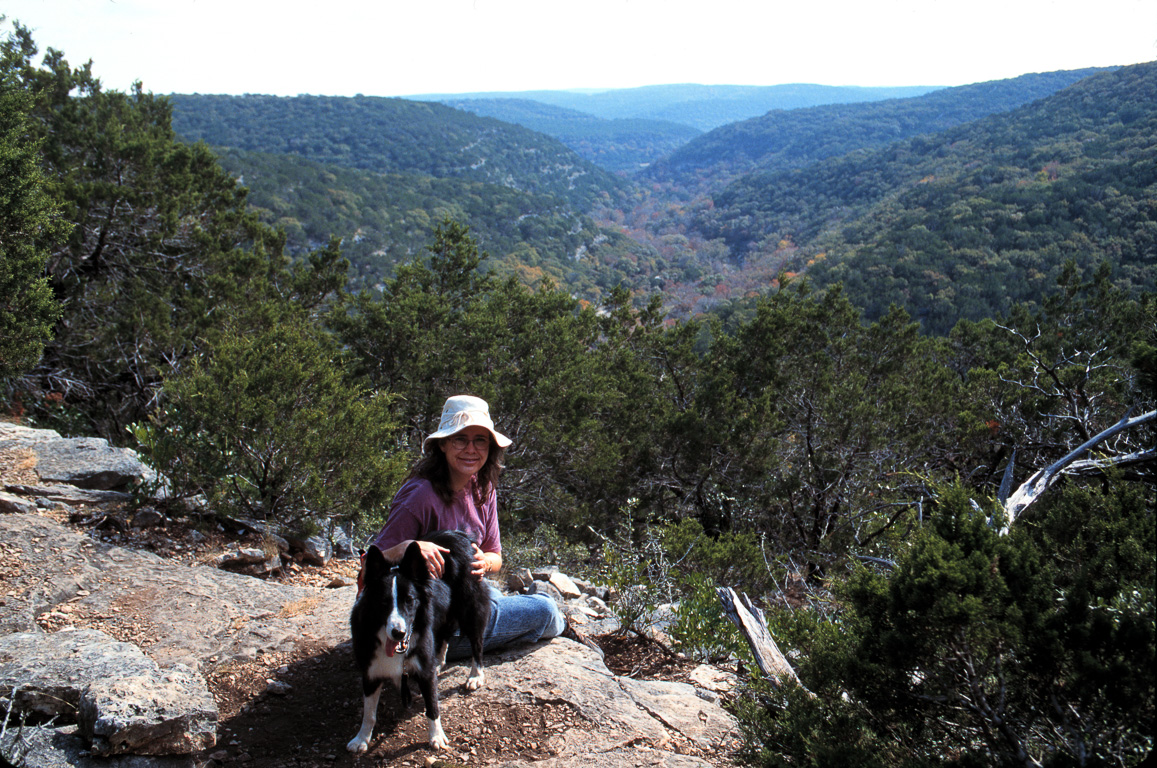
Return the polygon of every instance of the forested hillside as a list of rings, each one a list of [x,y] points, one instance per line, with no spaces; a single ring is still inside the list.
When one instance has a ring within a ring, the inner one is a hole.
[[[973,319],[1005,313],[1013,303],[1034,301],[1051,291],[1066,258],[1087,269],[1104,260],[1121,286],[1151,290],[1157,280],[1157,64],[1144,64],[1091,76],[1049,97],[1008,113],[865,152],[857,152],[792,171],[759,172],[743,177],[715,196],[713,208],[699,210],[694,226],[706,239],[721,238],[738,261],[781,252],[789,269],[804,270],[818,287],[843,282],[850,298],[873,318],[883,316],[891,302],[908,309],[930,332],[945,333],[960,316]]]
[[[537,194],[551,194],[582,211],[611,200],[622,191],[622,183],[612,175],[582,159],[555,140],[524,128],[456,110],[439,104],[372,97],[349,98],[306,96],[288,98],[252,95],[241,96],[173,95],[173,128],[188,141],[204,140],[208,145],[271,153],[294,154],[314,161],[382,173],[415,172],[439,178],[458,178],[501,185]]]
[[[782,108],[762,116],[720,127],[694,140],[646,170],[644,179],[671,183],[681,190],[719,188],[738,176],[755,170],[774,171],[796,168],[861,149],[877,147],[919,134],[936,132],[995,113],[1004,112],[1053,93],[1099,70],[1083,70],[1025,75],[1012,79],[941,89],[924,95],[863,103],[822,106],[787,111]]]
[[[425,100],[517,98],[570,109],[607,119],[642,119],[678,123],[703,131],[763,114],[773,109],[794,109],[825,104],[861,102],[914,96],[936,90],[936,86],[880,87],[832,86],[808,84],[788,84],[761,86],[674,84],[599,91],[543,91],[425,95],[413,97]]]
[[[556,138],[586,159],[607,170],[633,173],[655,160],[668,154],[700,134],[699,130],[682,124],[664,121],[633,118],[605,119],[575,110],[523,99],[447,99],[440,101],[454,108],[516,124]]]
[[[646,259],[646,249],[621,234],[599,228],[588,216],[574,211],[554,196],[525,192],[506,186],[456,178],[441,178],[414,173],[379,173],[314,162],[292,154],[271,154],[224,148],[217,153],[222,167],[248,188],[249,209],[265,223],[285,232],[289,252],[299,254],[324,246],[332,236],[341,238],[343,256],[350,261],[351,288],[372,287],[393,273],[397,265],[423,254],[433,228],[447,217],[470,227],[482,248],[492,256],[485,267],[501,275],[512,274],[530,286],[548,279],[588,297],[596,297],[618,285],[625,277],[619,262]]]

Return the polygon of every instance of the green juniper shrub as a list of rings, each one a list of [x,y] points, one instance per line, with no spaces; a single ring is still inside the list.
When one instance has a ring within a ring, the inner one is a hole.
[[[407,463],[398,451],[391,451],[397,440],[397,427],[388,414],[388,400],[351,383],[332,341],[290,307],[267,303],[234,321],[218,341],[165,380],[163,409],[146,425],[137,425],[143,453],[170,482],[175,496],[204,493],[217,509],[300,527],[324,517],[353,522],[366,515],[381,517],[391,489],[398,485]]]
[[[1143,486],[1115,483],[1096,488],[1072,483],[1046,496],[1004,536],[960,486],[944,489],[930,513],[930,521],[887,573],[860,567],[847,583],[834,586],[844,610],[833,615],[839,626],[806,645],[797,672],[817,697],[813,703],[765,697],[742,712],[748,743],[745,756],[753,765],[834,764],[822,756],[835,744],[851,749],[850,724],[861,720],[865,738],[879,742],[859,756],[843,754],[844,765],[876,765],[879,753],[890,755],[884,764],[1084,765],[1101,764],[1136,765],[1152,748],[1154,697],[1152,677],[1136,673],[1154,665],[1154,504]]]
[[[594,572],[591,567],[591,552],[585,544],[568,542],[553,525],[542,525],[531,531],[516,530],[504,533],[503,562],[505,570],[521,568],[537,568],[546,565],[556,566],[568,575],[586,578]]]
[[[0,384],[20,374],[36,364],[61,312],[44,271],[53,246],[67,236],[72,227],[59,217],[59,204],[47,193],[47,180],[39,165],[39,143],[33,135],[33,122],[29,116],[34,102],[7,67],[0,66],[0,178],[4,178],[0,190]],[[11,36],[7,41],[0,41],[0,52],[7,58],[16,42]]]
[[[669,633],[677,649],[691,658],[708,663],[717,663],[734,658],[742,658],[750,663],[750,651],[737,629],[723,613],[715,582],[705,574],[691,573],[680,579],[682,594],[675,611],[675,619],[669,629]]]

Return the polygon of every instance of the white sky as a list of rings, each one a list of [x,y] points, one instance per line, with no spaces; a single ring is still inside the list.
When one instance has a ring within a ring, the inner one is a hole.
[[[639,0],[157,0],[4,0],[0,12],[8,17],[3,34],[15,19],[32,29],[38,46],[61,49],[74,67],[90,59],[106,87],[125,90],[138,78],[152,93],[239,93],[403,96],[424,93],[627,87],[672,83],[773,85],[793,82],[835,85],[957,85],[1054,70],[1130,64],[1157,59],[1157,0]]]

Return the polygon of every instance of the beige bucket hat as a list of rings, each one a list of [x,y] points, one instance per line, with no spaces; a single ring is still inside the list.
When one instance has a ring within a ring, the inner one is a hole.
[[[497,446],[501,448],[508,447],[512,442],[509,438],[495,430],[493,422],[490,416],[487,402],[480,398],[468,395],[460,395],[448,398],[443,409],[438,430],[426,437],[423,443],[423,452],[427,449],[430,442],[449,437],[471,426],[482,426],[490,432]]]

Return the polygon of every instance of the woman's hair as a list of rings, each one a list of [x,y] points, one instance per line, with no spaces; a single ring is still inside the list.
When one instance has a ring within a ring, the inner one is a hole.
[[[448,437],[441,440],[430,441],[424,454],[415,465],[407,479],[420,478],[429,481],[437,494],[447,504],[451,503],[454,495],[450,482],[451,478],[448,461],[440,443],[453,438]],[[474,490],[476,506],[481,507],[492,489],[496,488],[498,476],[503,468],[502,460],[506,449],[498,447],[493,437],[489,436],[490,445],[487,459],[476,475]]]

